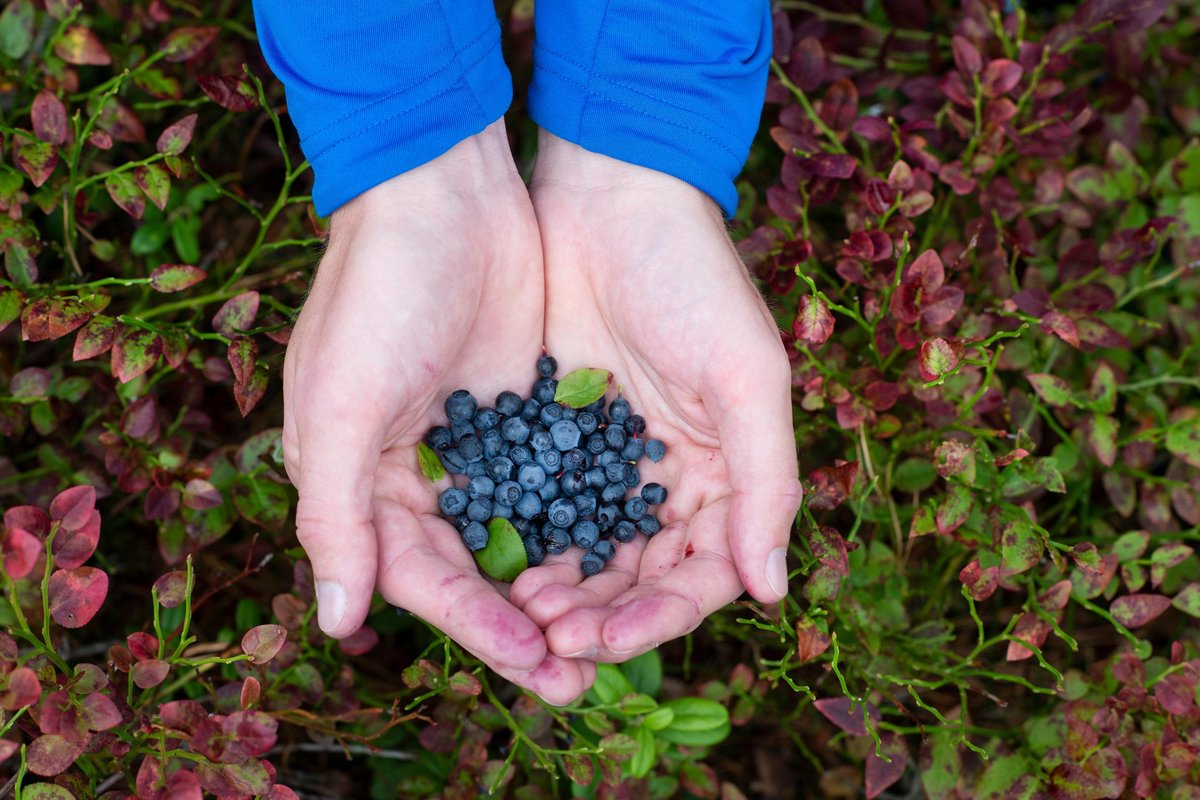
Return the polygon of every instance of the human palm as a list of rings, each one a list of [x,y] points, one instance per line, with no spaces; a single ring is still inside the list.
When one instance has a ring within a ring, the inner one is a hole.
[[[546,643],[555,654],[618,662],[695,628],[708,615],[746,590],[763,602],[779,600],[786,588],[785,549],[800,497],[790,415],[790,374],[775,326],[729,242],[717,209],[700,192],[673,178],[597,155],[544,135],[532,189],[546,264],[546,343],[564,369],[601,365],[618,375],[622,393],[647,421],[647,435],[665,441],[669,456],[660,463],[639,465],[642,479],[669,486],[670,496],[658,513],[665,527],[652,538],[619,547],[617,556],[600,575],[580,580],[579,555],[567,553],[521,575],[512,588],[512,601],[546,629]]]

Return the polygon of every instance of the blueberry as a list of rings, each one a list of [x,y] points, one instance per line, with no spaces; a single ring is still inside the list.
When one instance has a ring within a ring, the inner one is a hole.
[[[648,512],[648,505],[642,497],[635,496],[627,500],[624,505],[624,512],[626,517],[631,520],[635,521],[643,517]]]
[[[645,516],[635,522],[637,527],[642,533],[648,536],[652,536],[661,529],[661,523],[653,516]]]
[[[528,398],[523,404],[520,413],[520,418],[527,423],[531,423],[539,418],[541,404],[535,398]]]
[[[514,510],[517,515],[526,519],[532,519],[542,512],[543,508],[543,504],[541,498],[535,493],[531,491],[527,491],[521,496],[519,500],[514,506]]]
[[[472,521],[462,532],[462,540],[469,550],[473,551],[479,551],[488,545],[489,535],[488,529],[481,523],[477,521]]]
[[[575,523],[570,530],[574,544],[584,549],[591,549],[599,539],[599,529],[595,522],[588,520],[580,520]]]
[[[602,396],[592,403],[584,407],[580,410],[591,413],[599,417],[604,410],[606,405],[606,398]]]
[[[528,566],[537,566],[543,563],[546,553],[545,547],[542,543],[541,538],[537,536],[528,536],[523,539],[526,553]]]
[[[519,415],[522,405],[522,400],[516,393],[509,391],[503,391],[496,397],[496,410],[502,415],[506,417],[511,417]]]
[[[556,500],[550,504],[547,512],[548,520],[553,526],[563,528],[570,528],[576,521],[578,514],[575,505],[571,500],[563,498]]]
[[[605,502],[617,502],[624,498],[626,493],[627,488],[624,483],[610,483],[601,490],[601,500]]]
[[[559,421],[563,418],[563,406],[556,402],[552,402],[543,406],[539,413],[539,418],[541,422],[549,427]]]
[[[636,486],[640,483],[640,472],[636,466],[632,465],[627,465],[625,481],[625,484],[628,488],[632,488]]]
[[[467,507],[469,500],[468,494],[464,490],[457,488],[449,488],[442,492],[439,498],[439,509],[444,516],[456,516],[463,513]]]
[[[581,433],[586,436],[592,434],[597,430],[599,421],[596,415],[587,411],[580,411],[577,416],[575,421]]]
[[[607,483],[605,469],[600,467],[593,467],[584,473],[585,484],[588,488],[597,489],[602,489]]]
[[[498,485],[494,494],[494,499],[496,503],[513,506],[520,500],[523,493],[519,484],[511,480],[507,480]]]
[[[560,488],[565,496],[572,497],[581,493],[586,487],[583,470],[575,470],[573,471],[565,471],[560,480]]]
[[[612,538],[620,543],[627,543],[633,541],[637,533],[637,529],[634,523],[628,520],[619,520],[615,526]]]
[[[475,430],[473,424],[468,420],[456,420],[451,422],[450,429],[454,442],[457,443],[465,436],[474,434]]]
[[[637,435],[645,432],[645,421],[643,417],[635,414],[628,417],[624,423],[624,427],[627,432],[632,435]]]
[[[532,433],[530,437],[529,444],[535,452],[547,450],[553,447],[554,445],[550,432],[543,428],[539,428]]]
[[[634,438],[627,438],[626,444],[619,454],[622,460],[631,462],[635,462],[642,458],[645,453],[646,443],[644,439],[633,437]]]
[[[477,401],[466,389],[460,389],[453,392],[445,401],[444,407],[447,417],[451,420],[470,420],[474,415],[477,409]]]
[[[484,456],[482,443],[474,434],[463,437],[458,446],[458,450],[464,459],[469,463],[482,460]]]
[[[524,444],[529,438],[531,431],[529,425],[521,418],[513,417],[505,420],[501,425],[501,434],[506,441],[516,444]]]
[[[546,550],[548,554],[555,555],[559,555],[565,552],[570,546],[572,542],[571,536],[567,530],[554,526],[547,526],[543,532],[546,543]]]
[[[608,528],[614,526],[617,520],[620,512],[616,504],[610,503],[599,506],[596,515],[597,521],[600,526]]]
[[[533,524],[531,520],[518,516],[510,520],[510,522],[522,538],[530,532],[533,528]]]
[[[487,474],[497,483],[503,482],[511,479],[514,473],[514,465],[511,459],[505,456],[499,456],[490,460],[487,464]]]
[[[607,562],[611,560],[615,554],[615,546],[609,541],[602,540],[596,543],[592,549],[592,553],[600,557],[603,561]]]
[[[622,397],[618,397],[613,403],[609,405],[608,412],[610,420],[619,425],[624,423],[631,415],[631,408],[629,402]]]
[[[649,439],[645,445],[645,454],[652,462],[656,463],[662,460],[666,453],[666,446],[662,441],[655,439]]]
[[[443,426],[436,426],[428,431],[424,440],[427,446],[437,452],[443,452],[450,449],[453,443],[453,438],[449,429]]]
[[[572,498],[579,517],[584,518],[594,516],[597,510],[598,503],[596,495],[592,492],[585,491]]]
[[[600,433],[595,433],[588,437],[586,444],[587,451],[593,455],[598,455],[608,448],[604,435]]]
[[[650,505],[658,505],[666,501],[668,493],[666,488],[657,483],[651,482],[642,487],[641,492],[641,497]]]
[[[605,450],[596,457],[594,463],[598,466],[606,467],[610,464],[621,461],[620,454],[613,450]]]
[[[451,474],[462,474],[467,466],[467,461],[455,447],[441,454],[441,460],[447,472]]]
[[[586,576],[594,576],[603,570],[605,562],[599,555],[589,552],[582,557],[580,566],[582,573]]]
[[[564,406],[562,412],[562,419],[571,421],[575,421],[579,413],[578,409],[571,408],[568,406]]]
[[[479,438],[483,446],[484,458],[489,461],[500,456],[505,452],[506,444],[498,429],[494,428],[482,432],[479,436]]]
[[[545,405],[554,402],[558,381],[549,377],[543,377],[536,381],[531,388],[531,394],[533,399],[537,401],[540,405]]]
[[[561,494],[561,488],[558,482],[552,478],[548,478],[544,485],[537,490],[537,493],[542,500],[544,504],[548,503],[559,498]]]
[[[470,499],[474,500],[481,497],[490,498],[494,495],[496,488],[496,482],[485,475],[471,479],[467,487],[467,493]]]
[[[627,465],[622,462],[619,461],[607,464],[604,468],[607,481],[614,483],[619,482],[624,483],[627,472]]]
[[[568,420],[559,420],[551,425],[550,432],[555,447],[562,451],[569,451],[578,447],[581,436],[581,430],[576,422]]]
[[[517,468],[529,463],[533,460],[533,455],[529,448],[522,445],[514,445],[508,449],[508,457]]]
[[[466,513],[469,519],[479,522],[486,522],[492,516],[492,502],[487,499],[480,498],[471,501],[467,507]]]
[[[492,507],[492,517],[495,518],[511,519],[514,512],[513,506],[500,503],[493,502]]]
[[[476,429],[480,431],[488,430],[496,427],[500,421],[500,416],[499,412],[491,408],[479,408],[474,416],[473,423]]]
[[[465,513],[455,517],[453,523],[455,527],[460,533],[466,529],[472,522]]]
[[[464,471],[464,473],[468,479],[473,479],[482,476],[486,474],[486,467],[483,460],[469,463]]]
[[[604,436],[605,441],[608,448],[619,451],[624,447],[627,438],[624,428],[617,425],[610,425],[605,429]]]
[[[590,466],[590,459],[587,453],[577,448],[575,448],[563,453],[562,462],[564,470],[575,471],[573,470],[585,469]]]
[[[562,464],[562,454],[557,450],[552,448],[537,452],[534,457],[534,461],[545,470],[548,475],[557,473],[561,470]]]
[[[538,374],[543,378],[548,378],[554,375],[558,367],[557,360],[547,354],[544,354],[537,359],[536,367]]]
[[[531,491],[536,491],[542,487],[546,481],[546,473],[541,467],[534,463],[530,463],[520,467],[518,471],[517,481],[524,490]]]

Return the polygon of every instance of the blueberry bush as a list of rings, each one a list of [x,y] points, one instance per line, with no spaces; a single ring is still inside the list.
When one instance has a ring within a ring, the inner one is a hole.
[[[1200,277],[1200,85],[1195,80],[1200,11],[1198,0],[1088,0],[1082,3],[777,0],[772,71],[761,131],[740,184],[743,201],[730,229],[777,317],[794,366],[796,440],[807,491],[792,543],[793,593],[777,606],[736,603],[689,636],[620,666],[601,665],[595,686],[573,706],[553,708],[501,681],[433,628],[378,601],[361,633],[336,643],[316,630],[312,574],[290,526],[295,495],[281,468],[279,374],[285,345],[326,229],[307,196],[312,179],[287,118],[283,94],[258,55],[249,4],[225,0],[6,0],[0,10],[0,604],[0,794],[29,800],[402,797],[665,797],[1200,798]],[[517,88],[529,79],[532,1],[500,4]],[[536,138],[517,101],[509,124],[515,154],[527,165]]]

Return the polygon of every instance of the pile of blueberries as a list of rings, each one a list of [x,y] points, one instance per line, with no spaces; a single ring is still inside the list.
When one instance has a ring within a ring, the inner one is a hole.
[[[646,423],[620,396],[606,407],[605,397],[577,410],[555,401],[557,362],[546,354],[537,361],[538,377],[527,400],[508,390],[497,396],[494,408],[480,407],[471,393],[460,388],[444,401],[449,426],[435,426],[426,434],[425,443],[438,454],[448,474],[466,476],[465,488],[451,487],[440,494],[439,509],[454,524],[470,551],[486,548],[490,537],[486,523],[495,518],[507,518],[522,537],[529,566],[541,564],[547,554],[559,555],[574,545],[586,551],[580,564],[584,575],[596,575],[615,554],[616,544],[631,542],[639,532],[651,537],[662,527],[650,508],[666,501],[668,491],[658,483],[646,483],[637,493],[629,494],[642,482],[637,464],[644,456],[657,463],[665,456],[666,448],[660,440],[644,438]]]

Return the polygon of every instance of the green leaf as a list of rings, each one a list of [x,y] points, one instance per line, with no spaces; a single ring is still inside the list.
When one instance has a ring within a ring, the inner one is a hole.
[[[38,783],[24,788],[21,793],[21,797],[25,800],[74,800],[74,796],[71,792],[64,788],[53,784],[43,783]]]
[[[621,664],[619,668],[629,680],[635,691],[654,697],[658,696],[661,686],[663,673],[661,656],[656,648]]]
[[[1168,429],[1166,439],[1166,446],[1169,451],[1186,463],[1194,467],[1200,467],[1200,415],[1196,415],[1173,425]]]
[[[592,688],[588,690],[587,697],[590,703],[601,705],[615,704],[623,697],[635,691],[627,677],[613,664],[601,663],[596,666],[596,678]]]
[[[612,376],[607,370],[592,368],[581,368],[568,373],[558,384],[554,400],[571,408],[581,408],[594,402],[604,395]]]
[[[280,529],[286,521],[291,504],[291,497],[286,486],[265,478],[252,478],[245,475],[234,484],[232,492],[234,506],[241,515],[251,523],[272,530]]]
[[[1068,405],[1071,399],[1071,391],[1069,386],[1062,378],[1049,374],[1038,373],[1025,376],[1039,397],[1047,404],[1057,407],[1062,407]]]
[[[1150,534],[1146,531],[1131,531],[1123,534],[1117,538],[1112,547],[1111,552],[1117,556],[1119,562],[1123,563],[1140,557],[1144,553],[1149,542]]]
[[[660,708],[645,716],[642,723],[645,727],[651,730],[661,730],[670,726],[674,719],[674,711],[669,708]]]
[[[1177,593],[1171,604],[1177,609],[1195,618],[1200,618],[1200,582],[1194,582],[1186,585]]]
[[[662,708],[669,708],[675,715],[670,725],[658,733],[659,737],[671,742],[692,746],[701,746],[714,744],[723,740],[730,730],[728,712],[724,706],[712,700],[695,697],[683,697],[662,704]]]
[[[1003,570],[1009,574],[1021,573],[1035,566],[1041,559],[1043,551],[1043,543],[1041,537],[1028,521],[1016,521],[1005,527],[1001,537]]]
[[[197,215],[189,210],[172,217],[170,224],[170,232],[177,256],[182,261],[188,263],[194,263],[200,260],[201,256],[199,241],[200,219]]]
[[[1039,784],[1029,759],[1024,755],[1001,756],[992,761],[984,773],[975,792],[979,800],[1028,800],[1036,794]]]
[[[474,554],[477,563],[483,572],[494,579],[506,582],[514,580],[528,565],[525,547],[520,535],[508,520],[496,517],[488,523],[489,539],[488,544]]]
[[[151,287],[155,290],[162,293],[171,293],[181,291],[191,287],[204,280],[208,276],[205,271],[195,266],[184,264],[164,264],[154,268],[149,277]]]
[[[115,204],[135,219],[140,219],[145,209],[145,197],[140,189],[133,175],[128,172],[109,173],[104,182],[105,187]]]
[[[8,4],[0,15],[0,52],[12,59],[21,59],[29,50],[33,41],[35,26],[35,11],[31,0],[14,0]]]
[[[130,252],[138,256],[149,256],[156,253],[163,248],[169,238],[169,230],[167,224],[161,218],[147,221],[136,230],[130,240]]]
[[[657,760],[656,744],[654,734],[645,727],[639,726],[633,730],[633,736],[637,749],[627,767],[630,775],[635,778],[645,778],[653,768]]]
[[[419,463],[422,474],[431,482],[435,482],[441,480],[446,474],[443,466],[436,453],[423,442],[419,442],[417,446]]]
[[[621,699],[618,705],[618,710],[623,714],[630,716],[638,716],[648,714],[654,711],[658,708],[657,702],[651,697],[644,694],[635,693],[628,695]]]
[[[935,466],[928,460],[921,458],[909,458],[898,465],[894,472],[892,480],[893,488],[905,493],[915,494],[932,486],[938,476]]]
[[[5,287],[0,287],[0,331],[1,331],[19,317],[22,306],[22,295],[17,290]]]
[[[1089,442],[1098,460],[1106,467],[1111,467],[1115,464],[1117,453],[1117,444],[1116,440],[1119,429],[1119,423],[1111,416],[1097,414],[1092,418],[1088,433]]]

